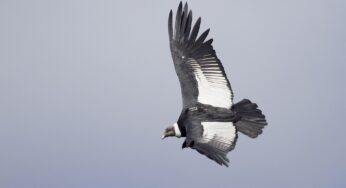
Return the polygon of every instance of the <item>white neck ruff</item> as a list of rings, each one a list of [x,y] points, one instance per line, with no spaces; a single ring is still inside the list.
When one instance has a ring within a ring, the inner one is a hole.
[[[181,133],[179,127],[177,123],[174,123],[173,125],[175,133],[175,136],[179,138],[181,137]]]

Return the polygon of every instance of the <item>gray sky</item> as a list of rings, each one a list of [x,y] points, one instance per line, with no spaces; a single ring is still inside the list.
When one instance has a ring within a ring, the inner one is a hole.
[[[346,89],[345,85],[346,57],[346,0],[291,0],[287,1],[267,0],[258,1],[252,0],[211,1],[191,0],[188,5],[193,9],[194,20],[201,15],[203,29],[211,28],[210,37],[214,38],[214,47],[225,68],[235,93],[235,102],[247,97],[257,103],[266,115],[269,123],[260,137],[254,140],[240,134],[235,150],[228,155],[231,161],[230,168],[221,167],[193,150],[181,150],[182,139],[160,139],[163,130],[177,120],[181,107],[180,88],[173,66],[168,45],[167,20],[169,9],[177,9],[178,1],[124,1],[108,0],[90,1],[74,0],[46,1],[40,0],[20,1],[0,0],[0,188],[31,188],[42,187],[57,188],[134,187],[270,187],[346,187],[346,144],[345,137]]]

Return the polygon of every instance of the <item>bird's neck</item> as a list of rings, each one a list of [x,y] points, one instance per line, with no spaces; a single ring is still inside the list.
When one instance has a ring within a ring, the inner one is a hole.
[[[175,135],[176,137],[180,138],[182,136],[181,131],[177,123],[175,123],[173,124]]]

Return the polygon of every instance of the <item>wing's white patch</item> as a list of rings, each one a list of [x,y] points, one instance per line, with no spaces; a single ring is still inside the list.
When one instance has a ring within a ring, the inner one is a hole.
[[[174,123],[173,125],[175,133],[175,136],[179,138],[181,137],[181,132],[179,128],[177,123]]]
[[[205,143],[212,142],[214,142],[213,141],[218,143],[218,148],[224,150],[228,150],[235,140],[236,136],[236,131],[235,127],[232,122],[202,122],[203,130],[203,134],[202,139]]]
[[[211,57],[207,54],[205,57],[198,60],[199,63],[195,60],[191,58],[187,59],[193,69],[198,85],[198,102],[205,104],[208,104],[213,106],[226,108],[230,108],[232,104],[232,95],[231,90],[228,85],[228,83],[221,70],[217,62],[215,57]],[[205,67],[202,65],[206,65]]]

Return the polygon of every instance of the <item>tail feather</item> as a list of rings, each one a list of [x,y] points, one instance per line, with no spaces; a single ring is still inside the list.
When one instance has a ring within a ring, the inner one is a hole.
[[[236,113],[236,115],[240,117],[240,120],[235,123],[235,125],[238,131],[252,138],[255,138],[262,133],[262,129],[267,125],[267,122],[265,118],[265,115],[263,115],[261,110],[257,109],[258,108],[257,104],[253,103],[249,100],[247,99],[243,99],[243,100],[237,103],[232,106],[232,111]]]

